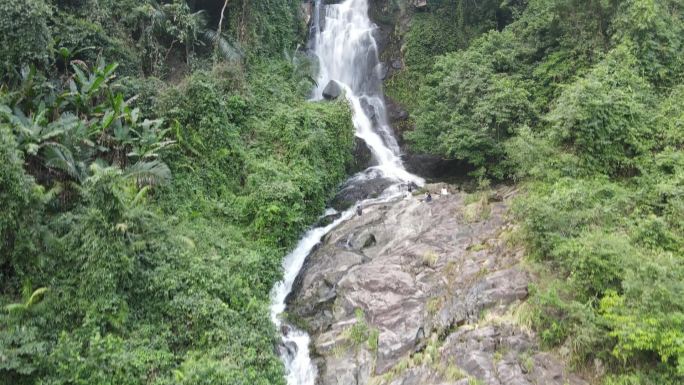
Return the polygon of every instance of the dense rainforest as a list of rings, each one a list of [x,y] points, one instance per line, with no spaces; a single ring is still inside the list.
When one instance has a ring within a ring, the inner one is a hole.
[[[339,184],[354,169],[351,115],[345,102],[308,102],[316,66],[304,52],[308,19],[299,0],[0,0],[0,347],[0,384],[285,384],[284,370],[274,348],[276,333],[268,315],[269,290],[280,277],[280,262],[304,230],[315,222]],[[604,385],[679,384],[684,381],[684,50],[684,4],[679,0],[430,0],[418,10],[411,0],[374,0],[371,9],[378,23],[395,23],[393,40],[401,42],[402,67],[386,80],[387,95],[411,113],[403,131],[409,151],[460,160],[483,189],[493,183],[516,183],[522,191],[513,213],[519,225],[513,241],[526,246],[529,268],[537,277],[521,318],[539,335],[544,347],[573,363],[573,369]]]
[[[284,384],[283,367],[273,348],[276,333],[268,315],[269,290],[279,277],[281,259],[305,228],[314,222],[350,166],[353,137],[349,108],[343,103],[312,103],[305,101],[312,86],[310,64],[296,48],[306,30],[298,1],[229,1],[221,19],[223,1],[3,0],[0,4],[0,159],[0,304],[0,384]]]

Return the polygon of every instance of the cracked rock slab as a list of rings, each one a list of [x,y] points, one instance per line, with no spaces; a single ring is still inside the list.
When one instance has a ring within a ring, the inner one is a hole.
[[[361,385],[370,383],[399,385],[426,384],[466,384],[471,377],[490,385],[585,384],[580,378],[567,373],[563,364],[549,353],[540,353],[536,337],[515,324],[510,309],[526,299],[530,277],[519,264],[523,252],[508,247],[501,234],[510,229],[507,211],[515,191],[506,187],[499,188],[487,198],[477,199],[450,188],[451,194],[440,197],[438,193],[444,185],[426,186],[433,191],[434,200],[428,204],[417,197],[364,207],[362,215],[353,217],[330,232],[308,258],[288,299],[288,313],[304,320],[312,339],[312,351],[319,370],[318,384]],[[431,364],[426,364],[416,358],[426,354],[432,348]]]

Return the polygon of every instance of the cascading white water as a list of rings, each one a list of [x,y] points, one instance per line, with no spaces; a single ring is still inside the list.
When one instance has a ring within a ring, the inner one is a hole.
[[[271,294],[271,305],[270,309],[272,322],[281,330],[283,325],[280,315],[285,311],[285,301],[299,272],[303,265],[306,258],[322,237],[340,223],[353,215],[351,210],[342,214],[337,220],[325,227],[320,227],[309,230],[299,242],[295,249],[285,257],[283,262],[284,278],[275,285]],[[316,370],[309,357],[309,343],[310,339],[307,333],[292,327],[287,327],[288,331],[282,333],[282,350],[281,354],[287,370],[287,385],[313,385],[316,377]]]
[[[399,147],[388,123],[379,72],[378,48],[373,33],[376,27],[368,18],[368,0],[347,0],[339,4],[324,6],[325,18],[322,26],[320,15],[322,8],[320,0],[316,0],[312,24],[312,45],[320,65],[318,86],[314,91],[314,99],[321,99],[324,87],[331,81],[337,82],[344,91],[352,109],[354,125],[357,137],[361,138],[370,148],[377,165],[350,178],[351,183],[362,182],[377,178],[386,178],[396,181],[394,185],[387,188],[380,198],[364,201],[364,205],[391,199],[399,193],[399,185],[406,183],[423,184],[423,180],[405,170],[401,160]],[[344,212],[332,223],[324,227],[314,228],[306,233],[292,252],[286,256],[283,262],[284,278],[274,286],[271,295],[271,320],[282,332],[281,356],[286,368],[288,385],[314,385],[317,373],[309,355],[310,338],[307,333],[288,325],[284,325],[281,316],[286,306],[285,301],[307,257],[324,235],[354,214],[353,209]]]
[[[373,35],[377,28],[368,17],[368,0],[347,0],[339,4],[325,6],[325,17],[321,26],[320,14],[316,12],[313,22],[313,49],[319,61],[320,71],[317,81],[318,86],[314,91],[314,98],[320,99],[327,84],[331,81],[337,82],[344,91],[352,109],[356,136],[364,140],[370,149],[377,163],[374,168],[380,171],[384,177],[400,181],[422,183],[421,179],[407,172],[402,165],[399,146],[388,123],[382,89],[382,83],[379,74],[381,68],[378,57],[378,46]],[[317,12],[320,12],[320,0],[316,4]]]

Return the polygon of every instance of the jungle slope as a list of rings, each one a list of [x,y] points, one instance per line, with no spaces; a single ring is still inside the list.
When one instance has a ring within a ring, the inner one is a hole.
[[[681,2],[666,0],[633,0],[618,2],[588,2],[573,0],[533,0],[522,2],[466,2],[454,1],[428,2],[428,9],[417,13],[409,6],[395,7],[396,2],[381,2],[380,13],[397,20],[391,36],[401,70],[387,78],[387,94],[410,113],[401,130],[411,152],[430,152],[440,157],[464,161],[483,187],[501,178],[518,182],[522,192],[513,209],[521,226],[519,236],[526,244],[529,262],[540,278],[530,291],[528,316],[546,348],[552,349],[603,384],[680,384],[684,375],[684,125],[684,55],[684,11]]]
[[[283,367],[274,350],[276,333],[268,316],[268,293],[280,276],[280,262],[300,233],[314,221],[352,163],[353,130],[348,107],[343,103],[309,103],[305,98],[312,85],[310,64],[295,48],[302,40],[304,27],[299,1],[260,2],[230,1],[221,27],[221,6],[205,1],[126,1],[10,0],[0,4],[0,207],[0,384],[283,384]]]

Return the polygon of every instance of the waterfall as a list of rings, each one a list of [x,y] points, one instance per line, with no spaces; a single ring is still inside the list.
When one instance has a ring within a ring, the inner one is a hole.
[[[316,88],[313,92],[313,100],[320,100],[326,85],[332,81],[336,82],[344,92],[352,110],[355,135],[364,141],[371,150],[376,165],[350,178],[351,183],[367,181],[374,178],[387,178],[396,182],[378,198],[364,201],[363,205],[392,199],[398,193],[400,184],[411,183],[422,185],[423,180],[405,170],[402,163],[400,149],[388,122],[382,88],[377,44],[373,35],[377,27],[368,18],[368,0],[346,0],[340,4],[322,5],[320,0],[316,0],[312,21],[310,47],[317,56],[320,66]],[[353,208],[343,213],[339,218],[329,225],[309,230],[291,253],[286,256],[283,262],[284,279],[274,286],[271,295],[271,321],[282,331],[280,353],[286,368],[288,385],[314,385],[318,373],[309,356],[310,339],[307,333],[284,323],[280,316],[285,310],[285,300],[308,255],[324,236],[339,224],[354,215]],[[323,10],[325,19],[320,19]]]
[[[423,182],[418,178],[405,171],[400,156],[400,149],[388,122],[380,75],[381,67],[378,56],[378,46],[373,35],[377,28],[368,17],[368,0],[348,0],[338,4],[325,6],[325,17],[321,27],[320,0],[318,0],[315,9],[312,28],[313,50],[319,61],[320,71],[317,81],[318,86],[314,91],[314,99],[321,99],[323,90],[330,81],[335,81],[343,89],[352,109],[354,126],[356,130],[356,136],[362,139],[369,147],[377,164],[373,169],[379,172],[385,177],[400,181]]]
[[[309,345],[310,339],[307,333],[288,325],[284,325],[279,316],[285,311],[285,301],[299,272],[303,265],[306,258],[314,247],[319,243],[321,238],[341,222],[349,218],[353,214],[350,209],[328,226],[311,229],[304,236],[293,251],[284,258],[283,265],[284,275],[282,280],[275,285],[271,294],[271,305],[270,310],[272,322],[281,330],[282,336],[281,355],[287,370],[287,385],[314,385],[316,374],[316,370],[309,357]]]

